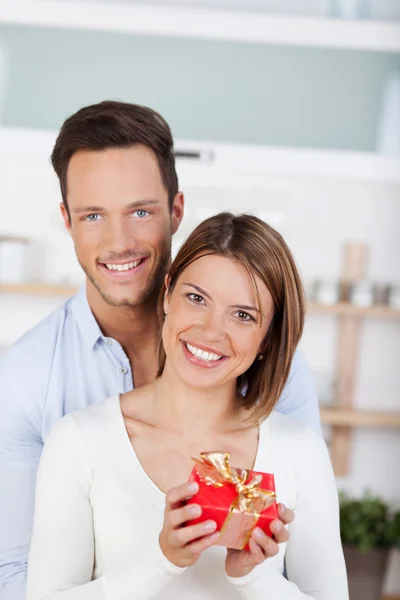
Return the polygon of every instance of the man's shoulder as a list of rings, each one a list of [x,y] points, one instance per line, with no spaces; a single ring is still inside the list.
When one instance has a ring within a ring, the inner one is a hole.
[[[285,415],[288,415],[311,426],[316,432],[320,433],[321,429],[318,400],[316,389],[310,370],[304,357],[300,349],[297,349],[293,357],[289,376],[283,391],[275,407],[277,411]]]
[[[0,417],[10,420],[13,414],[15,421],[21,420],[21,412],[32,421],[32,415],[36,415],[36,424],[39,428],[42,411],[47,398],[48,387],[61,338],[69,337],[65,335],[72,318],[70,308],[70,299],[35,326],[20,337],[2,357],[0,361]]]
[[[36,325],[26,332],[18,339],[14,343],[6,352],[0,361],[0,372],[4,372],[16,365],[20,370],[29,368],[30,372],[38,363],[43,364],[43,359],[47,356],[51,356],[54,346],[59,338],[63,333],[66,324],[71,315],[71,299],[69,299]]]

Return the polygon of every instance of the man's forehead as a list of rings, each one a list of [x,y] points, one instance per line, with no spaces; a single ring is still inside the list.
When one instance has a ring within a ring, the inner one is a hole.
[[[136,201],[146,199],[157,199],[162,200],[168,197],[168,193],[163,183],[157,160],[153,152],[144,147],[120,148],[99,151],[78,151],[71,159],[67,173],[67,186],[68,200],[78,200],[81,196],[94,195],[101,197],[109,198],[110,194],[115,194],[125,196],[131,201]]]
[[[136,146],[112,148],[97,150],[82,149],[74,153],[70,160],[68,168],[68,172],[98,170],[98,174],[105,170],[111,172],[114,170],[120,172],[135,172],[135,170],[155,171],[160,175],[157,158],[154,152],[150,149],[142,145],[134,145]]]

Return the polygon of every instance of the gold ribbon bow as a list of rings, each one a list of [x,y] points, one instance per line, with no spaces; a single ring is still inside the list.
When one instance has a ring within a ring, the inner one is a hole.
[[[276,493],[270,490],[265,490],[259,487],[262,480],[262,475],[258,474],[253,477],[249,483],[246,483],[250,473],[250,470],[235,468],[230,465],[230,454],[222,452],[204,452],[200,454],[201,460],[193,458],[196,470],[200,478],[204,480],[206,484],[215,487],[221,487],[226,484],[233,484],[236,488],[238,496],[232,504],[230,512],[238,511],[252,515],[257,520],[261,513],[274,503],[276,499]]]

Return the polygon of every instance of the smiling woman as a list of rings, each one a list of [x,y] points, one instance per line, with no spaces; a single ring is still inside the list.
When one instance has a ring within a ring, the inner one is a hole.
[[[168,312],[170,302],[179,322],[174,324],[176,337],[183,347],[183,355],[198,367],[218,369],[218,378],[223,365],[228,379],[237,378],[239,389],[247,388],[242,402],[247,408],[255,407],[255,421],[266,418],[276,403],[286,382],[295,349],[301,337],[304,324],[305,302],[302,284],[289,249],[280,234],[256,217],[245,215],[235,217],[229,213],[222,213],[205,221],[196,228],[177,254],[168,276],[163,311]],[[165,323],[163,337],[164,348],[170,343],[166,336],[171,334],[170,317]],[[161,345],[159,375],[164,371],[165,353]],[[213,385],[210,374],[205,378],[202,372],[200,385]],[[186,370],[177,361],[176,367],[184,378]],[[209,358],[205,353],[220,355],[218,362]],[[170,360],[174,356],[173,347],[169,349]],[[195,371],[187,374],[190,379],[196,376]],[[259,359],[265,355],[269,360]]]
[[[172,598],[219,600],[349,600],[339,526],[336,485],[326,446],[320,436],[305,426],[273,411],[285,384],[304,323],[304,301],[302,285],[291,253],[279,233],[254,216],[223,213],[206,220],[187,238],[172,265],[160,301],[162,328],[159,376],[154,382],[63,418],[48,437],[38,476],[34,527],[28,573],[28,600],[168,600]],[[188,482],[194,457],[213,450],[229,453],[232,464],[242,469],[274,474],[277,499],[289,508],[290,536],[278,518],[271,523],[272,538],[257,526],[249,531],[248,549],[225,548],[218,544],[220,531],[215,520],[207,517],[194,497],[199,490],[198,482]]]

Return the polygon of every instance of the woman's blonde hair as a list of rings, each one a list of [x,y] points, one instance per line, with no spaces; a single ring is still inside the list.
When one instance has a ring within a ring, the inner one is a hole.
[[[239,390],[244,390],[242,397],[243,405],[252,410],[252,420],[258,423],[268,417],[279,399],[288,378],[294,353],[303,331],[305,310],[305,301],[302,283],[290,250],[279,233],[257,217],[245,214],[235,216],[227,211],[216,215],[204,221],[194,230],[181,247],[169,271],[169,287],[167,293],[171,294],[179,277],[186,268],[200,256],[213,254],[229,258],[236,261],[245,267],[255,288],[258,301],[260,303],[255,277],[258,276],[265,284],[271,293],[274,305],[274,314],[263,344],[263,361],[255,360],[248,370],[239,378],[238,385]],[[162,343],[160,343],[158,376],[163,372],[166,358]],[[160,298],[160,314],[166,289],[164,285]]]

